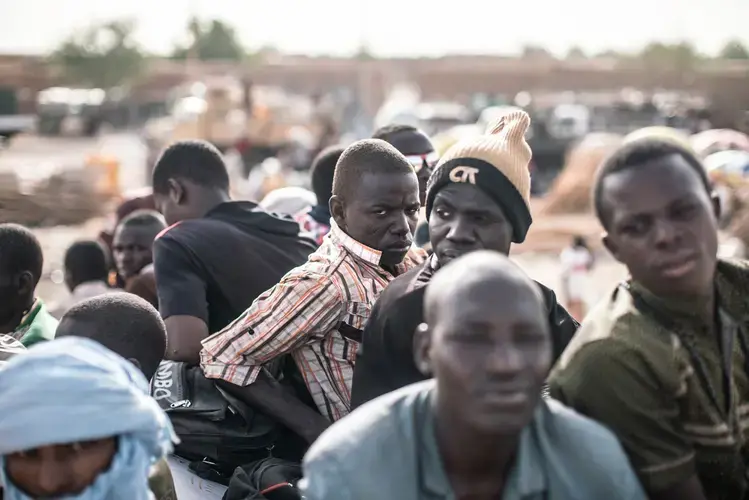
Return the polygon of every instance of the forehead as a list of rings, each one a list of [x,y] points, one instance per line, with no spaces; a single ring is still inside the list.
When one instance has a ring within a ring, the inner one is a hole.
[[[351,203],[371,205],[380,204],[401,204],[405,202],[411,203],[418,200],[419,189],[417,176],[412,172],[364,172],[355,187]]]
[[[434,151],[434,147],[429,138],[423,132],[417,131],[404,131],[397,132],[389,136],[387,141],[404,155],[417,155],[426,154]]]
[[[611,213],[613,219],[619,218],[634,214],[656,212],[681,198],[707,196],[707,191],[699,175],[685,159],[678,155],[670,155],[638,166],[610,174],[603,179],[601,196]]]
[[[451,327],[455,326],[458,330],[462,330],[462,326],[472,322],[488,324],[501,328],[508,328],[515,324],[536,324],[542,326],[545,322],[539,296],[526,283],[517,283],[512,280],[490,280],[454,287],[452,293],[444,293],[437,302],[436,312],[433,318],[437,326]]]
[[[162,228],[155,224],[151,225],[119,225],[115,233],[115,240],[129,240],[152,239],[160,232]]]
[[[504,215],[501,207],[487,194],[482,190],[473,185],[462,183],[460,184],[454,183],[449,184],[438,192],[435,197],[435,204],[439,202],[444,202],[448,204],[453,208],[457,210],[490,212]]]

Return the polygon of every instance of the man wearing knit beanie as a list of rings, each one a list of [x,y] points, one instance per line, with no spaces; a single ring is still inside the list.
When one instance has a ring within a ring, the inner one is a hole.
[[[352,408],[388,392],[430,377],[417,369],[413,355],[413,334],[423,321],[423,299],[426,286],[436,272],[458,256],[484,249],[509,254],[511,244],[523,242],[532,221],[530,210],[530,174],[528,168],[532,153],[525,139],[525,134],[530,124],[530,117],[523,111],[518,109],[509,112],[491,125],[483,135],[458,142],[444,154],[429,180],[426,203],[433,256],[422,265],[393,280],[377,300],[365,329],[355,365],[352,394]],[[544,298],[552,336],[554,361],[559,357],[579,325],[557,301],[553,291],[538,283]]]

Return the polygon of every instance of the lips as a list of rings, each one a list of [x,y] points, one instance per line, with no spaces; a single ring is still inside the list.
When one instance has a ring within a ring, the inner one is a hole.
[[[412,242],[408,241],[404,242],[398,243],[391,245],[390,244],[387,248],[388,251],[393,252],[408,252],[412,246]]]
[[[690,273],[696,267],[698,259],[696,255],[691,254],[666,261],[657,266],[660,275],[666,278],[674,279],[676,278],[680,278]]]

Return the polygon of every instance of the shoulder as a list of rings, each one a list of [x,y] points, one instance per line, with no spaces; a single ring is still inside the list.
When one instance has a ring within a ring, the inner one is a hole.
[[[554,399],[548,399],[541,402],[545,406],[544,410],[543,425],[548,435],[551,439],[570,443],[580,449],[584,449],[593,456],[600,455],[605,458],[612,449],[618,453],[622,449],[616,437],[612,432],[597,422],[580,414],[571,408]]]
[[[378,297],[377,302],[379,309],[395,307],[394,308],[402,307],[405,305],[410,305],[413,300],[422,300],[426,287],[426,283],[419,283],[419,277],[424,269],[424,265],[420,265],[397,277],[391,281]]]
[[[313,466],[334,456],[346,468],[358,470],[371,466],[381,468],[382,458],[382,450],[401,451],[405,442],[415,447],[413,432],[415,416],[419,409],[423,409],[426,405],[433,386],[433,380],[408,386],[375,399],[361,406],[326,430],[311,447],[304,459],[305,466]]]
[[[623,498],[642,498],[642,493],[626,454],[616,436],[609,430],[597,422],[584,416],[554,400],[547,400],[542,403],[545,407],[541,408],[543,432],[542,440],[547,439],[547,445],[551,448],[550,453],[564,458],[558,462],[562,463],[573,480],[585,479],[585,489],[590,493],[616,492]],[[576,451],[570,454],[571,449]]]
[[[593,352],[599,354],[614,351],[626,351],[637,352],[648,357],[648,351],[654,347],[668,346],[668,335],[659,335],[659,326],[636,309],[628,292],[619,286],[608,297],[597,304],[586,317],[578,331],[561,357],[557,367],[563,369],[569,367],[572,361],[582,355]]]

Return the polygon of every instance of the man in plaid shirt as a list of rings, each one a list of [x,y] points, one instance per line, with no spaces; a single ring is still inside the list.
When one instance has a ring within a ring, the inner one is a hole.
[[[404,156],[383,140],[368,139],[353,144],[344,151],[336,166],[330,206],[332,216],[331,231],[317,252],[311,255],[307,263],[287,273],[277,285],[260,296],[242,315],[226,328],[203,341],[201,365],[207,377],[223,381],[220,385],[236,396],[262,409],[311,442],[327,424],[346,415],[350,409],[351,382],[355,358],[363,329],[375,300],[391,280],[423,261],[423,251],[411,249],[420,206],[418,181],[413,169]],[[318,410],[327,418],[317,426],[309,417],[286,411],[272,400],[253,393],[252,386],[262,371],[264,365],[287,353],[291,354],[300,370]]]

